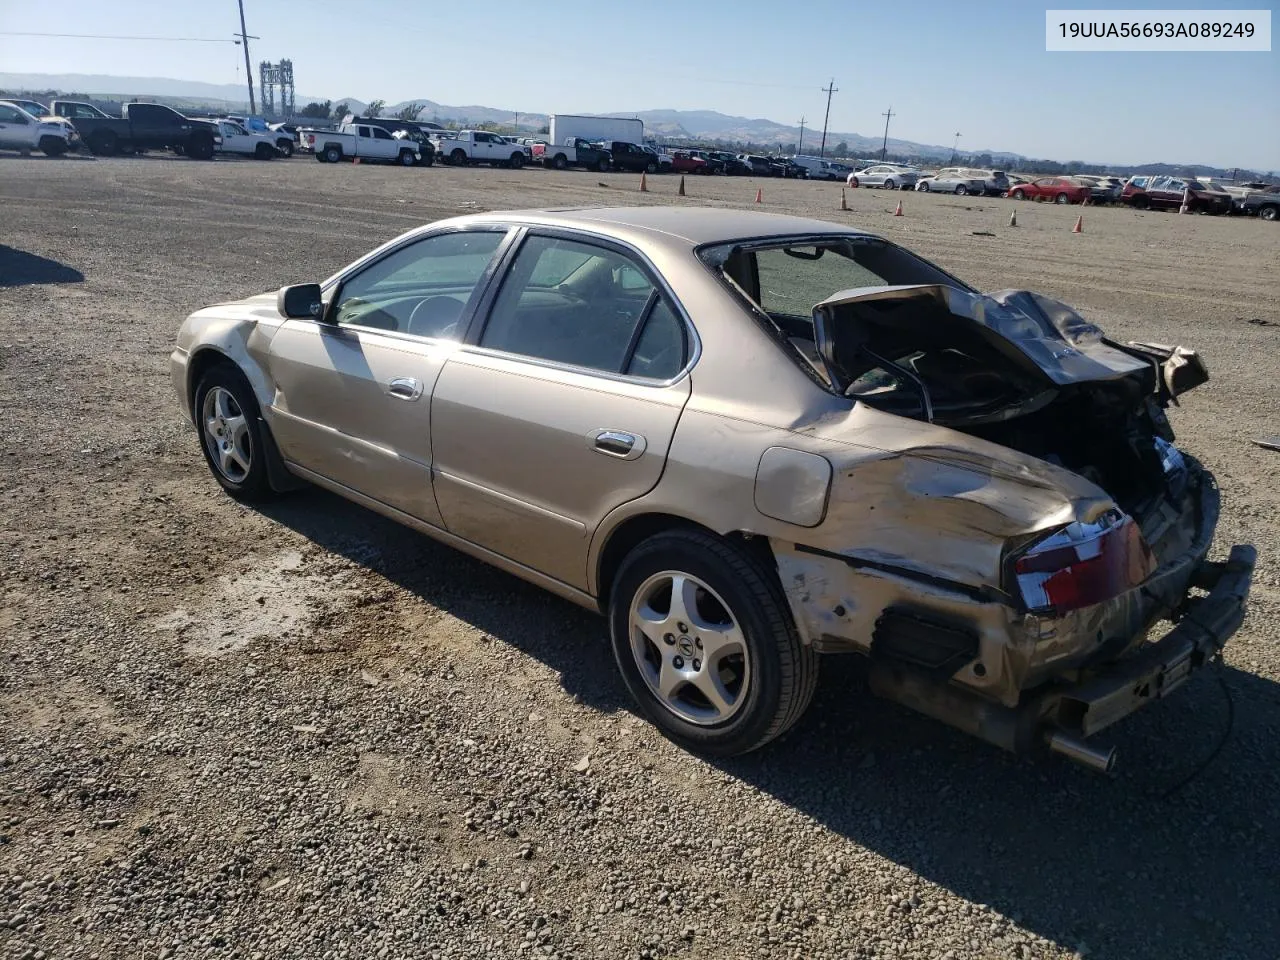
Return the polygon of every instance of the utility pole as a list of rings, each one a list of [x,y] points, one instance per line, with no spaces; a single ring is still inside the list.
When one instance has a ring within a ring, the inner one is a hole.
[[[820,151],[820,158],[825,157],[825,143],[827,135],[831,99],[834,92],[838,92],[838,88],[834,88],[834,79],[832,78],[827,88],[819,88],[827,94],[827,101]]]
[[[238,0],[241,28],[239,35],[243,48],[248,86],[250,115],[256,115],[256,108],[253,83],[253,79],[248,42],[250,38],[246,31],[245,17],[243,0]]]
[[[955,140],[953,146],[953,150],[949,164],[954,164],[956,160],[958,146],[958,142],[961,136],[961,132],[955,132]]]
[[[882,114],[886,119],[884,138],[882,144],[881,163],[885,161],[887,149],[887,140],[890,118],[894,115],[890,106],[887,112]]]
[[[802,116],[799,121],[799,130],[800,128],[799,142],[797,152],[799,154],[803,154],[803,141],[804,131],[806,123],[806,119]]]

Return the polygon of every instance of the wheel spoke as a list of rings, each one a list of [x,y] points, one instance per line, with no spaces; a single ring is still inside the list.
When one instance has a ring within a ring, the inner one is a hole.
[[[726,657],[734,655],[745,655],[745,643],[741,631],[733,623],[720,626],[699,626],[697,636],[702,640],[702,659],[710,664],[716,664]]]
[[[692,678],[692,682],[706,698],[719,717],[726,715],[732,710],[735,700],[724,687],[717,672],[712,665],[704,663],[703,669]]]
[[[206,432],[211,439],[215,442],[220,441],[219,430],[219,419],[215,416],[206,419],[205,424]]]
[[[658,673],[657,684],[659,694],[670,703],[674,698],[677,691],[687,680],[684,674],[676,669],[671,662],[671,657],[664,652],[661,652],[662,662]]]
[[[214,407],[216,415],[223,420],[229,419],[235,415],[231,409],[233,401],[231,394],[224,389],[216,387]]]
[[[225,421],[225,428],[234,446],[238,447],[243,446],[247,446],[247,419],[242,415],[227,417]]]
[[[698,586],[697,582],[687,576],[676,574],[671,579],[671,601],[669,610],[668,621],[677,624],[682,623],[686,625],[694,624],[697,611],[696,598]]]
[[[236,472],[235,468],[239,465],[238,456],[233,448],[226,444],[221,444],[218,449],[218,453],[221,470],[226,477],[234,479]]]

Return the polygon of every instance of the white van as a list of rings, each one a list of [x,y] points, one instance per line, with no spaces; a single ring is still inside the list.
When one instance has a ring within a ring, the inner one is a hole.
[[[798,155],[792,157],[793,162],[806,169],[809,179],[833,180],[844,179],[838,170],[838,165],[824,159],[812,156]]]

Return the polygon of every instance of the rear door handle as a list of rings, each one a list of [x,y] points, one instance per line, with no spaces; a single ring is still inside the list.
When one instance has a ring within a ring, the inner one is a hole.
[[[410,401],[418,399],[422,393],[422,387],[417,379],[409,377],[397,377],[390,381],[387,391],[390,395],[399,399]]]
[[[598,429],[588,434],[587,438],[589,443],[597,452],[620,459],[631,460],[639,458],[643,453],[647,445],[644,437],[621,430],[607,429]]]

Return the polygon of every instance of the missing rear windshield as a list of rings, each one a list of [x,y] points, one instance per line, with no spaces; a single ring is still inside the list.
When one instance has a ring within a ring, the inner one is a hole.
[[[758,317],[767,321],[771,331],[788,346],[788,352],[829,389],[841,390],[820,358],[814,328],[813,307],[840,291],[873,287],[930,284],[940,284],[971,290],[967,285],[906,250],[879,238],[855,236],[826,236],[767,240],[710,246],[698,251],[703,262],[749,301]]]

